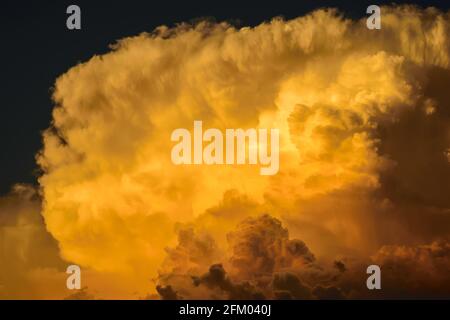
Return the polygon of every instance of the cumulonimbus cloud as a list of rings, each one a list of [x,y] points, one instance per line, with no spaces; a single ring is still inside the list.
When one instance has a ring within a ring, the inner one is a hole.
[[[409,6],[382,7],[382,30],[367,30],[364,20],[355,21],[343,18],[336,10],[322,10],[288,21],[278,18],[254,27],[237,28],[225,23],[201,22],[193,26],[183,24],[174,28],[160,27],[154,32],[120,40],[110,52],[74,67],[58,78],[55,85],[53,123],[43,136],[44,146],[37,159],[44,173],[39,180],[44,197],[43,214],[48,230],[58,242],[63,257],[84,267],[135,279],[149,279],[156,276],[178,252],[165,249],[177,246],[177,234],[187,226],[193,229],[182,233],[186,248],[196,248],[175,257],[191,262],[189,270],[177,270],[201,277],[212,264],[224,263],[224,272],[234,273],[223,261],[207,261],[204,251],[233,258],[227,237],[245,217],[256,217],[266,212],[280,220],[288,228],[292,238],[303,240],[316,258],[333,260],[338,256],[351,256],[366,259],[384,245],[420,246],[448,236],[450,229],[450,165],[448,159],[450,144],[450,96],[446,85],[450,77],[450,15],[435,9],[420,9]],[[177,128],[191,128],[194,120],[201,120],[206,128],[278,128],[280,132],[280,170],[276,176],[260,176],[257,168],[250,166],[175,166],[170,159],[170,133]],[[339,291],[325,284],[317,287],[303,279],[296,288],[311,287],[311,295],[338,295]],[[197,247],[196,233],[201,233],[206,247]],[[287,275],[283,275],[275,282],[281,289]],[[142,284],[141,291],[150,290],[146,281],[136,281]],[[235,260],[229,266],[237,269],[240,260]]]

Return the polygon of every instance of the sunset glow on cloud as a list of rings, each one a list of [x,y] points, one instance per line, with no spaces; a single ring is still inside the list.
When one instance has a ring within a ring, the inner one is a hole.
[[[322,9],[289,21],[278,18],[254,27],[237,28],[227,23],[200,22],[194,25],[182,24],[174,28],[161,26],[152,33],[122,39],[112,46],[110,51],[71,68],[56,80],[53,95],[54,105],[52,125],[43,134],[43,148],[35,158],[42,171],[39,191],[23,186],[0,200],[0,223],[11,227],[0,229],[0,246],[10,242],[50,256],[45,265],[38,265],[25,248],[22,256],[7,252],[9,263],[0,266],[1,273],[27,269],[28,278],[19,280],[20,286],[41,287],[39,279],[54,283],[66,277],[65,266],[72,262],[85,270],[84,285],[90,298],[309,298],[363,298],[431,296],[450,296],[450,164],[448,154],[450,147],[450,13],[407,6],[383,7],[382,30],[368,30],[364,19],[356,21],[345,18],[336,10]],[[279,129],[279,169],[275,175],[260,175],[260,165],[175,165],[171,160],[171,133],[178,128],[192,129],[195,120],[201,120],[204,128]],[[365,268],[373,262],[383,267],[383,292],[367,292]],[[25,297],[66,298],[71,292],[50,284],[43,290]],[[2,277],[0,283],[9,292],[21,291]],[[6,221],[5,211],[17,212],[15,221]],[[17,206],[16,197],[30,199]],[[16,234],[20,228],[28,231]]]

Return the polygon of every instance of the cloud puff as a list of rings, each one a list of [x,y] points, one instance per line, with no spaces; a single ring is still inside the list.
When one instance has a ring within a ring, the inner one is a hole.
[[[166,248],[167,256],[159,272],[167,272],[179,274],[205,272],[205,266],[208,266],[221,258],[220,249],[218,248],[214,239],[209,233],[198,234],[193,228],[189,228],[185,229],[181,229],[178,234],[178,245],[174,248]]]
[[[310,288],[304,285],[296,275],[292,273],[279,273],[274,275],[273,282],[272,282],[274,298],[279,299],[308,299],[312,297]]]
[[[314,256],[303,242],[297,239],[289,239],[288,231],[284,228],[279,220],[266,214],[260,216],[244,219],[228,235],[228,256],[211,254],[218,263],[210,264],[209,260],[205,259],[195,268],[183,268],[188,263],[179,260],[180,266],[161,273],[158,279],[158,289],[162,298],[182,298],[186,299],[201,298],[232,299],[265,299],[269,298],[284,299],[291,299],[312,298],[311,287],[300,279],[303,278],[309,283],[317,281],[321,277],[327,277],[326,272],[315,261]],[[168,252],[182,251],[185,256],[196,256],[198,251],[197,246],[189,249],[184,243],[193,243],[182,236],[179,240],[179,244]],[[173,255],[169,254],[167,258],[173,262]],[[215,248],[214,244],[208,248]]]
[[[325,261],[317,261],[304,243],[297,239],[289,239],[288,232],[277,219],[267,215],[244,219],[229,235],[229,256],[215,258],[220,262],[207,266],[208,261],[203,259],[203,268],[187,269],[180,272],[179,268],[159,275],[157,289],[161,299],[320,299],[333,300],[350,298],[355,299],[446,297],[450,294],[450,281],[448,273],[450,254],[448,241],[442,239],[425,245],[407,246],[391,245],[382,247],[371,257],[358,258],[344,257],[345,262],[336,260],[332,264]],[[367,267],[373,263],[381,267],[382,291],[370,290],[366,288]],[[195,257],[197,249],[183,250],[185,255]],[[184,239],[180,237],[180,243],[175,250],[180,248]],[[292,254],[295,258],[286,258]],[[291,244],[296,244],[293,251]],[[208,268],[207,272],[199,271]]]
[[[384,296],[393,298],[406,297],[448,297],[450,294],[450,276],[448,272],[450,268],[450,243],[445,240],[439,240],[426,245],[408,246],[384,246],[374,255],[373,260],[383,267],[383,288]]]
[[[275,271],[293,267],[301,268],[314,262],[315,258],[306,245],[299,239],[290,240],[288,234],[288,230],[282,227],[280,221],[268,215],[264,215],[256,218],[249,218],[240,223],[236,229],[228,234],[228,239],[231,255],[230,263],[235,273],[246,279],[250,279],[254,277],[260,277],[266,274],[270,275]]]

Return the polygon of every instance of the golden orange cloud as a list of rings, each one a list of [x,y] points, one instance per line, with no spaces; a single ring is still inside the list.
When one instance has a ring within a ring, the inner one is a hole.
[[[53,123],[43,136],[44,147],[36,159],[44,173],[39,180],[43,197],[43,214],[48,231],[58,242],[62,257],[98,274],[113,275],[124,297],[156,292],[152,279],[173,278],[175,271],[182,279],[185,274],[198,276],[197,297],[201,297],[203,284],[211,285],[207,272],[229,272],[234,281],[247,281],[245,273],[236,272],[235,227],[246,218],[269,213],[272,219],[278,218],[289,231],[291,238],[303,240],[317,260],[311,266],[343,255],[365,260],[383,245],[421,246],[449,235],[450,209],[450,169],[448,151],[450,146],[449,95],[446,84],[450,78],[450,15],[434,9],[420,9],[409,6],[383,7],[382,30],[367,30],[364,20],[356,21],[345,19],[336,10],[322,10],[288,21],[278,19],[253,27],[236,28],[226,23],[201,22],[193,26],[183,24],[174,28],[160,27],[154,32],[120,40],[111,52],[74,67],[58,78],[55,85]],[[280,132],[280,170],[276,176],[262,176],[255,166],[176,166],[171,162],[172,130],[189,127],[199,118],[207,128],[278,128]],[[293,275],[300,277],[294,296],[322,296],[344,294],[329,282],[317,282],[318,278],[330,275],[297,270],[306,267],[293,261],[288,274],[276,275],[275,289],[285,295],[285,284]],[[104,285],[92,280],[88,286],[101,295],[105,293]],[[236,293],[233,281],[223,282],[231,293]],[[225,269],[209,266],[222,262]],[[281,244],[292,240],[283,235]],[[183,261],[184,269],[180,270],[177,261]]]

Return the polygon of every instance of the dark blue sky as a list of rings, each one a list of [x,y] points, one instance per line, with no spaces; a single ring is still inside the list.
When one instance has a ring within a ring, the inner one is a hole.
[[[214,17],[217,21],[227,20],[246,25],[255,25],[280,14],[286,18],[292,18],[321,7],[338,7],[349,17],[362,17],[368,5],[389,3],[392,1],[326,1],[314,0],[266,1],[258,0],[225,1],[213,0],[208,1],[120,0],[67,1],[63,0],[17,1],[2,1],[0,8],[1,72],[0,106],[1,110],[0,125],[0,194],[6,193],[13,184],[19,182],[36,183],[37,169],[35,162],[35,155],[41,147],[41,131],[50,126],[52,103],[50,99],[52,86],[57,76],[79,62],[88,60],[92,55],[104,53],[108,50],[108,45],[125,36],[135,35],[145,31],[150,31],[160,24],[171,25],[201,17]],[[66,7],[71,4],[78,4],[82,10],[82,31],[70,31],[66,29]],[[396,1],[396,3],[415,3],[422,6],[432,5],[447,10],[450,6],[450,1]]]

